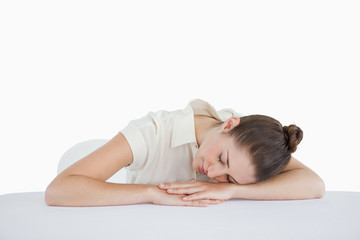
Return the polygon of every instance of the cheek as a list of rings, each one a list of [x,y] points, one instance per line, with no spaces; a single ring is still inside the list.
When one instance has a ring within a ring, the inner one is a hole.
[[[218,152],[218,148],[215,146],[211,146],[213,147],[209,148],[208,154],[211,155],[216,155]]]
[[[217,154],[218,156],[221,150],[219,146],[221,145],[219,141],[219,139],[206,139],[200,147],[198,151],[198,155],[208,161],[212,159],[217,158]]]
[[[205,158],[209,160],[210,159],[212,159],[219,154],[219,150],[218,149],[215,145],[213,145],[209,146],[209,147],[205,149],[204,154],[203,154]]]

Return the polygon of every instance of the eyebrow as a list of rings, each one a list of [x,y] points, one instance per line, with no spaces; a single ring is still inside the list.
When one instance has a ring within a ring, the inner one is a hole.
[[[229,149],[227,149],[227,162],[228,168],[230,168],[229,161]],[[236,184],[240,184],[230,175],[229,175]]]

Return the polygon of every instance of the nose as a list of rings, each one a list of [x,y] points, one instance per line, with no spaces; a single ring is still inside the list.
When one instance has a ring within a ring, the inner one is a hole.
[[[219,166],[212,164],[214,165],[212,165],[208,167],[206,175],[210,178],[213,178],[214,179],[225,174],[226,174],[224,169],[223,169]]]

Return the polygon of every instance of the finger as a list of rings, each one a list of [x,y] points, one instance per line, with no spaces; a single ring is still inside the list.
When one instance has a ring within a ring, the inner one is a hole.
[[[224,201],[225,200],[210,199],[207,199],[203,200],[199,200],[189,201],[185,201],[184,200],[183,205],[188,206],[194,206],[203,207],[207,206],[211,204],[211,205],[223,203]]]
[[[197,187],[186,187],[182,188],[168,188],[167,191],[168,193],[173,194],[193,194],[198,192],[202,190],[201,188]]]
[[[166,183],[162,183],[158,186],[161,188],[165,189],[169,188],[184,187],[189,187],[195,185],[196,185],[196,181],[192,180],[194,181],[178,182]]]
[[[204,199],[206,200],[201,200],[203,203],[208,204],[218,204],[226,202],[224,201],[226,200],[214,199]]]
[[[183,197],[184,202],[185,201],[191,201],[205,199],[211,199],[211,196],[208,195],[204,192],[197,192],[199,193],[195,193],[185,197]]]
[[[201,207],[207,207],[209,203],[206,202],[202,200],[197,200],[195,201],[182,201],[182,205],[186,206]]]
[[[165,183],[161,183],[159,186],[159,188],[165,189],[172,188],[185,187],[189,187],[198,185],[198,182],[194,180],[193,181],[181,182]]]

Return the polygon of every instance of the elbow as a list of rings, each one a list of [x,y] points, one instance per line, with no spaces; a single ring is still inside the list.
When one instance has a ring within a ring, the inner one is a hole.
[[[62,185],[59,181],[59,179],[54,179],[47,187],[45,191],[45,203],[49,206],[62,206],[61,202],[63,190],[63,183]]]
[[[56,201],[55,193],[57,192],[52,188],[51,183],[47,188],[45,192],[45,203],[49,206],[55,206],[57,205],[55,199]]]
[[[319,177],[319,178],[316,185],[315,196],[314,198],[323,198],[325,194],[326,190],[325,184],[323,180]]]
[[[82,202],[79,203],[78,195],[78,189],[75,185],[75,189],[73,186],[74,184],[71,178],[72,177],[62,176],[63,177],[58,177],[53,180],[48,186],[46,189],[45,194],[45,203],[49,206],[61,206],[65,207],[76,206],[83,206]]]

